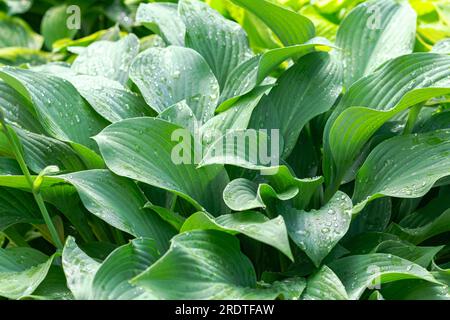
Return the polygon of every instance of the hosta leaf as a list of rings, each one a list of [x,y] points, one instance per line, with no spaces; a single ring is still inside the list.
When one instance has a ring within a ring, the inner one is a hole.
[[[418,280],[403,280],[405,281],[391,283],[387,284],[382,287],[382,292],[383,296],[388,300],[450,300],[450,296],[448,286],[431,283],[426,281]]]
[[[426,224],[416,227],[410,227],[402,226],[394,224],[390,227],[389,232],[399,236],[401,238],[413,243],[417,244],[422,242],[427,239],[439,234],[450,231],[450,209],[448,209],[432,221]]]
[[[259,55],[253,57],[235,67],[229,75],[221,93],[220,102],[221,104],[217,111],[223,111],[227,109],[235,103],[237,99],[253,90],[258,85],[277,67],[286,60],[293,57],[298,58],[302,56],[315,51],[328,49],[330,45],[319,39],[312,39],[309,43],[282,48],[273,49]]]
[[[292,151],[304,126],[314,117],[331,109],[338,96],[340,95],[342,87],[342,68],[339,61],[335,60],[332,56],[326,53],[312,53],[302,58],[279,78],[276,85],[267,96],[263,97],[260,103],[255,110],[252,116],[250,127],[260,129],[278,129],[284,141],[284,148],[282,151],[282,157],[286,158]]]
[[[186,46],[195,50],[201,54],[209,65],[212,71],[216,77],[222,89],[228,76],[234,68],[247,59],[248,59],[251,53],[249,47],[247,38],[245,33],[239,24],[225,18],[206,4],[197,0],[180,0],[178,5],[179,13],[186,26],[186,36],[185,40]]]
[[[78,247],[73,237],[68,237],[65,244],[62,254],[62,264],[67,281],[67,285],[76,300],[85,300],[90,298],[92,283],[95,275],[101,264],[90,257]]]
[[[377,146],[371,153],[359,171],[356,179],[355,192],[353,198],[356,203],[361,203],[355,210],[359,210],[367,201],[384,196],[407,198],[415,198],[425,195],[432,187],[437,180],[450,174],[450,130],[440,130],[422,134],[415,134],[391,138]]]
[[[319,266],[321,262],[331,251],[348,230],[350,224],[352,203],[349,197],[342,192],[338,192],[327,204],[318,210],[307,211],[294,209],[287,206],[282,207],[279,211],[285,220],[289,235],[294,242],[306,253],[316,266]]]
[[[419,125],[417,126],[417,130],[415,130],[417,133],[422,132],[426,132],[433,131],[441,129],[450,129],[450,111],[446,111],[444,112],[438,113],[433,115],[428,119]]]
[[[75,87],[82,97],[86,99],[93,108],[93,109],[107,120],[113,123],[124,119],[138,117],[153,115],[153,112],[145,102],[142,97],[126,88],[118,82],[98,76],[93,76],[79,75],[68,79]]]
[[[65,275],[61,267],[59,266],[52,265],[49,270],[45,278],[31,295],[26,296],[21,299],[46,300],[72,300],[73,297],[70,291],[67,287]]]
[[[19,299],[25,296],[31,295],[34,291],[45,278],[53,261],[53,256],[49,258],[37,250],[29,248],[17,248],[4,249],[0,248],[0,296],[12,299]]]
[[[95,147],[95,143],[90,137],[98,133],[106,124],[84,101],[73,86],[66,80],[49,75],[21,69],[5,67],[0,70],[0,76],[17,91],[32,102],[36,110],[40,122],[48,134],[58,139],[66,141],[71,141],[82,144],[88,147]]]
[[[64,4],[62,5],[54,6],[47,10],[44,15],[41,22],[41,32],[44,37],[46,47],[51,49],[54,42],[60,39],[67,38],[73,38],[78,30],[74,28],[69,30],[68,25],[68,20],[69,14],[67,13],[67,9],[70,5]]]
[[[95,76],[102,76],[109,79],[117,81],[123,84],[127,83],[129,68],[132,61],[138,53],[139,47],[138,38],[133,34],[131,34],[116,42],[108,41],[98,41],[93,43],[83,50],[75,60],[72,65],[73,70],[80,74]]]
[[[391,0],[372,0],[361,4],[354,9],[343,21],[338,30],[336,41],[336,46],[342,50],[339,53],[340,58],[344,60],[344,85],[348,87],[365,75],[369,74],[379,66],[388,60],[412,52],[414,46],[416,25],[416,14],[407,2]]]
[[[256,288],[256,275],[249,259],[240,252],[238,240],[226,233],[214,230],[203,230],[183,233],[173,238],[171,247],[166,254],[149,268],[130,282],[139,286],[141,286],[162,299],[184,299],[188,298],[193,300],[206,299],[274,299],[283,294],[285,287],[276,284],[268,288]],[[296,279],[289,287],[295,286],[298,295],[304,289],[304,279]]]
[[[277,248],[293,261],[293,258],[284,221],[281,216],[271,220],[259,212],[247,211],[226,215],[222,215],[216,218],[211,217],[208,213],[200,212],[196,213],[188,218],[184,223],[180,231],[183,232],[194,230],[217,230],[231,233],[232,234],[241,233],[251,238]]]
[[[4,230],[12,225],[20,223],[33,223],[40,224],[43,222],[42,217],[34,202],[33,196],[22,191],[0,187],[0,230]]]
[[[432,49],[431,52],[445,54],[450,54],[450,39],[447,38],[447,39],[442,40],[435,44]]]
[[[285,201],[293,198],[298,194],[299,190],[294,186],[284,191],[279,193],[267,184],[258,184],[255,182],[243,178],[239,178],[230,182],[224,190],[223,197],[225,202],[229,208],[235,211],[243,211],[251,209],[262,208],[266,208],[265,199],[273,198]]]
[[[145,237],[154,239],[158,248],[163,251],[168,248],[169,240],[176,233],[165,222],[160,219],[158,215],[145,211],[143,208],[147,201],[137,186],[134,182],[125,178],[116,176],[107,170],[92,170],[74,173],[60,177],[69,182],[75,186],[85,207],[92,213],[116,228],[129,233],[137,237]]]
[[[324,265],[320,270],[313,275],[308,278],[307,283],[306,289],[302,296],[302,300],[348,300],[348,296],[344,286],[343,285],[340,280],[331,269]]]
[[[158,118],[170,122],[183,128],[188,129],[193,136],[197,133],[199,125],[199,121],[198,120],[185,100],[179,102],[161,112],[157,117]]]
[[[412,106],[423,103],[432,98],[450,92],[450,57],[442,55],[427,53],[418,53],[400,57],[386,63],[378,71],[354,84],[343,98],[333,114],[328,121],[324,136],[325,141],[324,168],[327,180],[333,181],[335,185],[339,184],[356,159],[367,142],[384,123]],[[334,162],[335,169],[331,167]]]
[[[194,50],[187,48],[171,46],[167,48],[151,48],[139,54],[132,64],[130,72],[130,76],[142,93],[147,103],[155,110],[159,113],[163,111],[167,108],[183,100],[188,104],[198,119],[204,122],[213,116],[214,112],[219,96],[219,87],[215,78],[208,65],[202,57]]]
[[[46,136],[37,134],[16,128],[15,130],[22,143],[24,150],[24,157],[28,167],[37,174],[47,166],[54,165],[58,166],[61,171],[75,171],[84,170],[86,167],[78,154],[69,146],[63,142]]]
[[[0,47],[25,47],[33,49],[40,49],[42,45],[43,41],[42,37],[34,32],[26,22],[19,18],[11,17],[0,11],[0,29],[1,33],[0,40]]]
[[[109,168],[116,174],[128,177],[173,192],[190,201],[199,209],[206,208],[208,212],[215,214],[226,213],[226,207],[222,199],[221,193],[228,182],[228,177],[223,167],[218,166],[196,169],[195,164],[174,164],[177,153],[173,159],[172,154],[179,144],[171,139],[173,132],[181,128],[168,122],[152,118],[127,119],[111,125],[94,138],[99,144],[102,154]],[[193,145],[189,143],[188,153]],[[190,157],[189,161],[194,161],[194,157]]]
[[[27,100],[21,95],[17,94],[17,92],[3,81],[1,81],[0,84],[0,107],[5,114],[5,118],[9,123],[27,130],[38,133],[42,133],[43,131],[42,127],[35,117],[33,113],[33,108]]]
[[[139,5],[136,15],[136,22],[141,24],[148,28],[155,33],[160,35],[166,42],[173,45],[184,46],[186,28],[184,23],[178,15],[178,9],[176,4],[168,3],[143,3]]]
[[[429,266],[438,252],[442,250],[445,246],[425,247],[420,247],[412,245],[407,242],[403,242],[391,240],[388,240],[381,243],[375,248],[374,252],[388,253],[402,258],[413,262],[425,268]]]
[[[251,92],[241,97],[233,106],[210,119],[200,128],[203,138],[203,143],[208,143],[211,137],[217,136],[225,133],[229,130],[242,130],[247,128],[253,111],[263,96],[272,86],[261,86],[256,88]]]
[[[12,0],[5,0],[2,2],[4,2],[8,9],[8,14],[12,15],[24,13],[28,11],[31,7],[33,3],[33,0],[24,0],[20,1]]]
[[[300,14],[267,1],[263,0],[256,2],[252,0],[231,0],[236,4],[244,8],[255,15],[265,23],[278,37],[285,46],[301,44],[312,38],[314,36],[315,32],[314,24],[307,18]]]
[[[129,280],[143,272],[151,265],[159,259],[160,255],[156,247],[155,243],[149,239],[140,238],[131,241],[130,243],[119,248],[112,252],[101,265],[95,275],[92,285],[92,292],[91,299],[100,300],[132,300],[155,299],[155,296],[149,292],[130,284]]]
[[[388,254],[378,253],[372,254],[358,255],[342,258],[332,263],[330,266],[345,286],[350,299],[358,299],[368,287],[373,287],[376,285],[406,279],[422,279],[434,283],[438,283],[430,273],[425,269],[407,260]]]
[[[371,202],[352,220],[349,231],[346,235],[346,237],[352,236],[366,232],[383,232],[386,228],[389,223],[391,217],[392,207],[390,198],[381,198],[375,200]]]

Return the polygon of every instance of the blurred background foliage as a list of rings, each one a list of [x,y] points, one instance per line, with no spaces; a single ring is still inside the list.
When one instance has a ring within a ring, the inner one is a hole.
[[[167,1],[117,0],[73,0],[67,1],[45,0],[0,0],[0,64],[16,65],[29,64],[35,65],[52,61],[69,61],[73,59],[77,47],[84,47],[97,40],[115,40],[127,33],[132,32],[140,37],[142,49],[152,46],[164,46],[164,41],[146,28],[136,24],[134,19],[138,5],[144,2],[178,2],[175,0]],[[364,1],[358,0],[270,0],[273,2],[299,12],[311,19],[315,23],[317,36],[322,36],[334,41],[339,24],[352,8]],[[429,51],[435,43],[450,36],[450,0],[409,0],[418,15],[415,51]],[[281,46],[280,42],[264,24],[255,16],[234,4],[229,0],[204,0],[225,16],[240,23],[248,33],[251,46],[256,53]],[[79,11],[79,29],[68,28],[68,19],[75,19]]]

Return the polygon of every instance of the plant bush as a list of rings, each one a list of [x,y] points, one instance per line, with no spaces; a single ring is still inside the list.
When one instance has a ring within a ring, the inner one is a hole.
[[[0,297],[12,299],[448,299],[450,263],[450,109],[450,7],[446,1],[324,1],[210,0],[181,0],[168,3],[135,1],[3,1],[0,19],[0,288]]]

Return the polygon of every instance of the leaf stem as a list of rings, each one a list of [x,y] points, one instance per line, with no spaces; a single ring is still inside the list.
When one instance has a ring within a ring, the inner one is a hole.
[[[403,131],[403,135],[406,135],[412,133],[420,112],[423,106],[423,104],[419,104],[414,106],[410,109],[407,122],[405,127]]]
[[[0,115],[0,121],[3,130],[7,138],[15,156],[18,163],[27,181],[32,192],[34,198],[39,208],[50,233],[55,246],[62,251],[63,245],[59,237],[55,227],[51,219],[44,202],[42,196],[39,191],[34,189],[34,182],[23,157],[21,149],[17,136],[16,135],[16,140],[10,132],[14,130],[6,124],[2,115]]]

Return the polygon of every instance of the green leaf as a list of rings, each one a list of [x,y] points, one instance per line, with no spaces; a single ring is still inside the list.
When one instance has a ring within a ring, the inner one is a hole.
[[[385,64],[373,74],[362,79],[353,85],[345,95],[328,121],[324,136],[325,151],[323,168],[327,182],[337,185],[341,183],[342,179],[355,162],[362,149],[379,128],[389,120],[397,116],[402,112],[415,105],[421,104],[434,97],[446,94],[450,92],[449,78],[450,74],[450,57],[438,54],[424,53],[417,53],[400,57],[390,61]]]
[[[90,257],[81,250],[77,245],[73,237],[68,237],[65,244],[62,254],[62,264],[67,281],[67,285],[76,300],[86,300],[90,298],[93,280],[95,275],[101,264]]]
[[[40,122],[48,134],[55,138],[65,141],[71,141],[85,145],[86,147],[95,148],[95,142],[90,138],[99,132],[106,124],[85,102],[72,85],[66,80],[46,74],[15,68],[5,67],[0,70],[0,76],[19,93],[26,97],[33,104]]]
[[[436,235],[446,232],[450,231],[450,208],[430,222],[420,226],[414,227],[401,226],[393,223],[388,231],[398,236],[403,239],[416,244],[420,243]]]
[[[307,283],[306,289],[302,296],[302,300],[348,300],[348,296],[346,290],[344,286],[340,280],[330,268],[324,265],[320,270],[308,278]]]
[[[416,25],[416,14],[407,1],[383,0],[372,0],[361,4],[351,11],[342,22],[338,30],[336,41],[336,46],[340,49],[337,53],[343,61],[344,67],[344,85],[348,88],[356,81],[366,75],[371,73],[379,66],[390,59],[412,52],[414,46]]]
[[[377,285],[407,279],[420,279],[439,284],[427,270],[418,265],[404,259],[388,254],[378,253],[373,254],[357,255],[342,258],[332,263],[330,267],[342,281],[347,291],[349,298],[353,300],[358,299],[368,287],[373,287]]]
[[[191,299],[195,300],[210,299],[274,299],[281,295],[285,292],[285,287],[277,284],[267,288],[257,288],[255,271],[249,259],[240,252],[238,240],[226,233],[214,230],[204,230],[183,233],[173,238],[171,247],[165,255],[140,275],[132,279],[131,283],[143,287],[161,299]],[[304,280],[299,278],[292,281],[289,287],[294,287],[299,295],[304,287]]]
[[[0,11],[0,48],[9,47],[24,47],[39,50],[42,46],[43,42],[43,38],[32,30],[29,25],[20,18],[10,17],[4,13]]]
[[[322,261],[331,251],[346,233],[350,225],[352,204],[350,199],[344,192],[338,192],[327,204],[318,210],[305,211],[285,206],[279,210],[285,220],[289,235],[294,242],[306,253],[316,266],[319,266]]]
[[[58,266],[52,265],[49,270],[45,278],[31,295],[25,296],[21,299],[46,300],[72,300],[73,297],[70,291],[67,287],[65,275],[62,268]]]
[[[0,107],[4,112],[6,121],[14,125],[33,132],[38,133],[42,133],[43,131],[42,127],[35,117],[34,110],[31,104],[21,95],[17,94],[17,92],[3,81],[1,81],[0,84]]]
[[[131,91],[118,82],[104,78],[100,76],[92,76],[80,75],[68,78],[68,79],[75,87],[82,97],[91,105],[94,110],[107,120],[112,123],[129,118],[155,115],[153,111],[146,103],[144,99],[139,95]]]
[[[79,74],[95,76],[101,76],[125,84],[128,79],[128,74],[131,63],[138,53],[139,47],[139,43],[138,39],[133,33],[116,42],[103,40],[94,42],[82,51],[75,60],[72,65],[72,69]]]
[[[391,218],[392,207],[391,202],[391,198],[383,198],[377,199],[371,202],[352,220],[349,230],[345,237],[349,237],[366,232],[383,232],[388,225]]]
[[[194,50],[187,48],[171,46],[167,48],[151,48],[139,54],[132,64],[130,72],[130,77],[139,88],[148,104],[159,113],[171,106],[183,100],[188,104],[198,119],[205,122],[212,117],[219,97],[219,87],[215,78],[208,65],[202,57]]]
[[[445,54],[450,54],[450,39],[446,38],[448,39],[444,39],[435,44],[432,49],[431,52]]]
[[[0,231],[2,231],[13,225],[21,223],[33,223],[40,224],[43,222],[42,217],[34,202],[32,195],[22,191],[0,187]]]
[[[159,35],[168,43],[173,45],[184,46],[186,28],[184,23],[178,15],[178,7],[176,4],[168,3],[141,3],[138,8],[136,15],[136,22],[142,24],[153,32]]]
[[[294,186],[283,192],[278,193],[268,184],[257,184],[257,183],[243,178],[239,178],[230,182],[224,190],[223,197],[225,202],[229,208],[235,211],[242,211],[259,208],[266,208],[266,204],[265,202],[272,198],[284,201],[292,199],[298,194],[299,190]]]
[[[306,17],[300,14],[280,6],[271,3],[271,2],[263,0],[256,2],[252,0],[231,0],[236,4],[244,8],[255,15],[265,23],[278,37],[285,46],[301,44],[312,38],[315,34],[314,24]]]
[[[101,152],[110,170],[117,174],[155,186],[175,193],[189,201],[200,210],[204,207],[207,211],[216,215],[220,213],[226,213],[227,209],[222,199],[221,193],[228,182],[228,176],[223,167],[218,166],[196,169],[195,164],[174,164],[178,154],[174,154],[174,159],[172,155],[180,145],[171,138],[175,131],[180,129],[180,127],[159,119],[150,118],[127,119],[111,125],[94,138],[100,146]],[[185,143],[189,144],[186,152],[191,153],[190,135]],[[194,157],[190,157],[189,161],[194,161]],[[181,133],[187,133],[184,129]]]
[[[188,129],[190,133],[194,136],[194,135],[198,134],[199,122],[189,106],[186,102],[186,99],[179,102],[161,112],[156,118],[162,119],[186,129]]]
[[[216,77],[221,89],[225,84],[225,82],[233,69],[251,56],[247,38],[245,33],[239,24],[225,18],[206,4],[197,0],[180,0],[178,5],[179,13],[186,26],[186,36],[185,40],[186,46],[195,50],[201,54],[209,65],[212,71]]]
[[[429,266],[438,252],[442,250],[445,246],[425,247],[421,247],[415,246],[407,242],[403,242],[392,240],[388,240],[379,244],[374,250],[374,252],[389,253],[402,258],[413,262],[425,268],[429,267]]]
[[[276,85],[267,96],[263,97],[260,103],[256,108],[252,116],[250,127],[257,129],[278,129],[284,141],[284,148],[282,151],[282,158],[286,158],[292,151],[299,137],[301,131],[308,122],[319,114],[324,113],[331,109],[341,92],[342,88],[342,67],[340,62],[327,53],[311,53],[301,59],[292,67],[282,74],[278,80]]]
[[[77,190],[84,205],[90,212],[111,225],[136,237],[144,237],[154,239],[159,250],[164,251],[168,248],[170,239],[175,233],[158,215],[147,212],[143,208],[147,201],[141,191],[134,182],[128,179],[116,176],[107,170],[92,170],[79,172],[59,177],[74,185]]]
[[[220,112],[229,108],[242,96],[250,92],[266,78],[273,71],[284,61],[294,57],[298,58],[314,51],[325,50],[329,49],[329,44],[320,39],[311,39],[311,41],[305,44],[290,46],[291,47],[273,49],[259,55],[253,57],[235,67],[230,73],[222,89],[220,100],[220,107],[216,110]]]
[[[149,239],[140,238],[131,241],[130,243],[115,250],[108,256],[97,271],[92,284],[92,292],[91,299],[100,300],[144,300],[155,299],[155,296],[148,291],[130,284],[129,280],[143,272],[151,265],[158,260],[160,254],[156,247],[155,243]]]
[[[380,197],[387,196],[405,198],[416,198],[425,195],[433,186],[436,181],[450,174],[450,130],[440,130],[432,132],[395,137],[383,142],[374,149],[358,172],[353,199],[358,205],[355,209],[355,213],[369,201]]]
[[[0,248],[0,296],[10,299],[19,299],[33,293],[34,291],[45,278],[53,261],[53,256],[49,258],[37,250],[29,248],[19,248],[4,249]]]
[[[45,44],[47,48],[51,49],[54,42],[60,39],[67,38],[73,38],[78,30],[76,29],[68,29],[68,21],[69,15],[67,10],[70,5],[64,4],[62,5],[54,6],[47,10],[44,15],[41,22],[41,32],[45,40]]]
[[[181,233],[193,230],[217,230],[227,232],[234,234],[241,233],[251,238],[269,245],[279,250],[293,261],[293,258],[283,217],[279,216],[271,220],[262,214],[257,212],[250,211],[218,216],[217,218],[212,218],[209,214],[202,212],[195,213],[185,221],[180,231]]]

